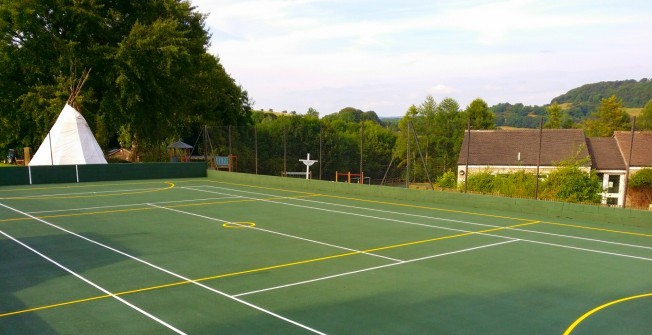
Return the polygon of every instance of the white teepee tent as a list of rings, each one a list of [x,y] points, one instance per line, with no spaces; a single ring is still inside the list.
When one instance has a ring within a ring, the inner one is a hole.
[[[89,164],[108,164],[101,149],[86,121],[82,115],[73,107],[67,103],[60,114],[55,123],[37,151],[29,164],[30,166],[45,165],[66,165]]]

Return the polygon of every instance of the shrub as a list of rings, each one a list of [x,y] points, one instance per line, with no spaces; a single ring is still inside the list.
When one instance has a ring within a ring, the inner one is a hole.
[[[572,202],[586,202],[599,203],[601,199],[602,186],[600,180],[594,172],[587,173],[583,171],[576,165],[567,165],[559,167],[550,173],[548,177],[543,183],[543,190],[541,198],[545,199],[558,200]]]
[[[495,176],[490,173],[492,172],[487,171],[483,171],[483,172],[471,174],[467,175],[468,180],[467,181],[467,190],[479,192],[484,193],[493,193],[493,191]]]
[[[438,178],[436,182],[437,186],[444,188],[456,188],[457,184],[457,177],[455,173],[453,171],[449,170],[443,174]]]
[[[534,192],[536,180],[536,175],[521,170],[514,173],[498,175],[495,178],[493,185],[493,189],[494,193],[499,193],[506,196],[515,197],[534,197]]]
[[[652,168],[645,168],[638,171],[630,177],[630,186],[635,187],[648,187],[652,188]]]

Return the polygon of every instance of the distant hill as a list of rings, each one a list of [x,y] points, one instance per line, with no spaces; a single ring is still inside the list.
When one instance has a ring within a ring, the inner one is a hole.
[[[640,110],[648,101],[652,100],[652,79],[645,78],[638,81],[634,80],[611,81],[588,84],[573,89],[551,100],[560,104],[574,122],[583,120],[596,109],[602,99],[614,95],[623,100],[623,106],[633,114]],[[546,115],[545,106],[526,106],[519,104],[500,103],[489,108],[496,114],[496,126],[505,126],[533,128],[538,126],[538,121],[533,117],[539,115]]]
[[[573,119],[578,120],[583,119],[596,109],[602,99],[614,95],[623,100],[623,107],[630,108],[642,108],[646,103],[652,99],[652,80],[645,78],[638,81],[634,80],[612,81],[587,84],[571,90],[551,100],[560,103],[571,103],[567,111]]]

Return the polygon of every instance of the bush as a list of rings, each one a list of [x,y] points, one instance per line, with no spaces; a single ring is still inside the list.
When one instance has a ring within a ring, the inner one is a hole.
[[[635,187],[647,187],[652,188],[652,168],[644,168],[634,173],[630,178],[630,186]]]
[[[456,188],[457,184],[457,178],[456,174],[452,171],[449,170],[440,176],[436,181],[437,186],[438,186],[442,188]]]
[[[534,193],[536,180],[536,175],[521,170],[514,173],[498,175],[495,178],[493,188],[494,193],[499,193],[506,196],[515,197],[534,197]]]
[[[577,165],[568,165],[566,166],[561,166],[549,174],[548,178],[543,183],[543,190],[541,198],[543,199],[558,200],[570,202],[584,202],[599,203],[601,200],[602,185],[600,180],[594,172],[587,173],[583,171]]]
[[[467,181],[467,190],[472,191],[484,193],[493,193],[494,184],[495,176],[490,173],[492,172],[487,171],[483,171],[483,172],[471,174],[467,175],[468,180]]]

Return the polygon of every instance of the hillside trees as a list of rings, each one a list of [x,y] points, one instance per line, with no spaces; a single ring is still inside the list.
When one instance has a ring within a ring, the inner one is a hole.
[[[204,15],[197,12],[188,2],[177,0],[116,1],[111,3],[55,1],[41,2],[3,0],[0,9],[0,75],[3,79],[0,84],[0,146],[17,145],[38,145],[62,108],[69,93],[70,80],[87,67],[92,69],[90,78],[83,88],[79,101],[82,112],[92,128],[103,145],[122,131],[122,137],[145,146],[157,146],[167,138],[179,138],[196,124],[208,123],[237,124],[250,122],[249,100],[247,95],[223,69],[217,58],[207,53],[209,36],[204,26]]]

